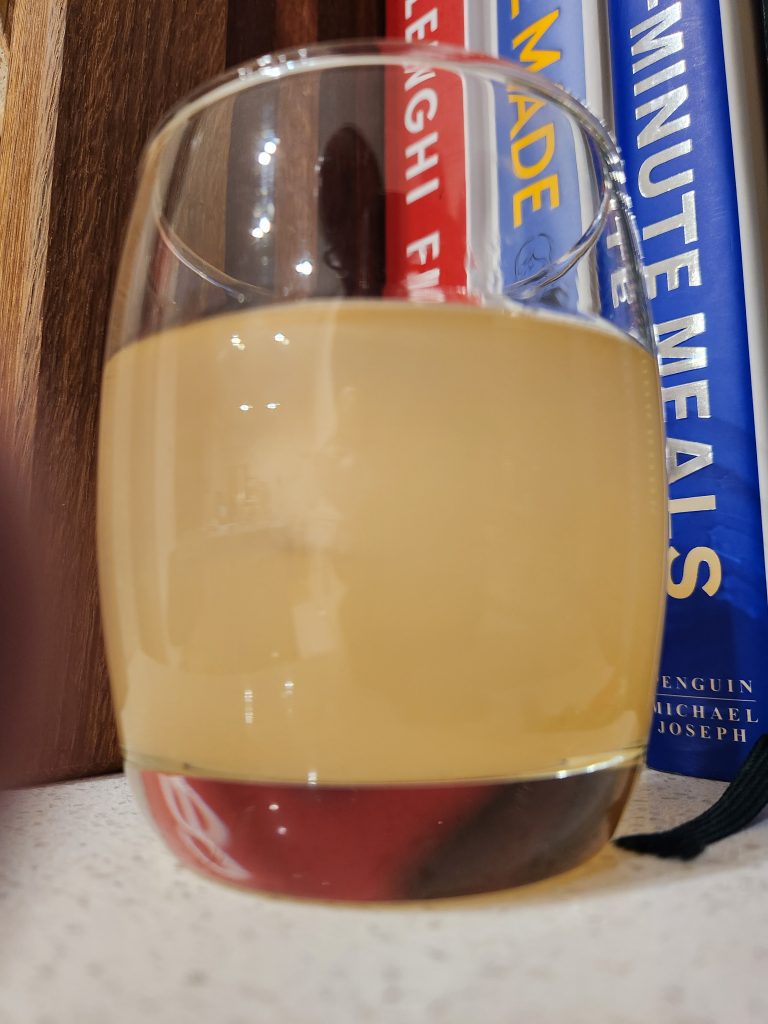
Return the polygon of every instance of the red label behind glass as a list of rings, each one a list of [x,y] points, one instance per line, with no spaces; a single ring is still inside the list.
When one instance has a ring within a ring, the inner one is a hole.
[[[262,891],[305,897],[359,900],[389,900],[406,896],[405,883],[432,855],[435,850],[493,797],[493,786],[337,787],[243,783],[145,771],[138,777],[150,815],[170,848],[183,863],[219,880]]]
[[[467,207],[464,99],[462,82],[456,74],[417,68],[411,70],[387,69],[386,141],[387,295],[394,297],[437,290],[463,296],[467,290]],[[387,5],[387,35],[416,43],[440,42],[463,46],[465,42],[464,0],[397,0]]]

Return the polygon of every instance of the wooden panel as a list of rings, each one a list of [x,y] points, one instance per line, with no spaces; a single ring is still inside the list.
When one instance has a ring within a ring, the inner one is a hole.
[[[58,95],[63,53],[65,0],[17,0],[13,62],[9,77],[4,129],[0,149],[0,321],[3,333],[0,349],[0,408],[3,412],[3,440],[15,454],[24,484],[28,484],[31,466],[37,399],[37,377],[40,357],[41,319],[54,146],[57,118]]]
[[[277,0],[261,0],[257,3],[253,0],[229,0],[229,8],[227,32],[227,51],[226,58],[228,66],[235,65],[270,51],[277,46],[275,33]]]
[[[14,0],[0,0],[0,20],[5,27],[6,36],[10,39],[10,33],[9,29],[12,15],[13,12]]]
[[[314,210],[305,200],[317,185],[315,165],[317,153],[315,147],[325,145],[328,125],[339,122],[340,109],[321,110],[317,94],[319,81],[312,79],[283,84],[279,101],[268,114],[266,108],[270,101],[262,90],[257,96],[245,94],[237,100],[230,153],[230,186],[227,224],[228,272],[247,281],[266,283],[259,259],[269,251],[273,287],[297,298],[303,287],[309,292],[318,279],[304,281],[291,272],[297,261],[307,255],[320,264],[319,271],[327,281]],[[230,0],[227,49],[228,64],[241,63],[269,51],[276,51],[318,41],[384,34],[385,0],[281,0],[256,3],[252,0]],[[296,153],[282,163],[275,198],[278,208],[291,207],[290,225],[283,216],[279,233],[255,250],[251,238],[253,196],[260,183],[259,169],[254,167],[252,154],[259,146],[264,118],[271,117],[285,148]],[[326,106],[343,107],[352,121],[356,112],[373,125],[375,104],[357,112],[350,105],[351,97],[339,95],[326,100]],[[383,233],[378,229],[376,244],[366,238],[367,252],[379,254],[370,263],[372,280],[378,281],[383,271]],[[345,170],[355,177],[360,153],[353,158],[348,148],[344,158]],[[345,212],[360,211],[354,183],[351,196],[347,189]],[[373,87],[378,95],[380,88],[373,74],[366,88]],[[373,131],[380,136],[382,128],[378,124]],[[373,285],[364,293],[374,293],[377,285]],[[366,98],[358,89],[361,104]]]
[[[0,3],[0,136],[2,132],[2,127],[6,101],[9,59],[10,19],[10,10],[6,3]]]
[[[43,663],[39,684],[31,688],[34,706],[20,776],[28,782],[73,777],[116,768],[119,762],[106,680],[97,604],[94,542],[95,456],[99,382],[104,335],[120,240],[132,195],[139,152],[154,122],[181,96],[224,66],[269,51],[320,39],[382,34],[384,0],[228,0],[179,0],[161,4],[140,0],[0,0],[0,15],[6,29],[13,19],[6,111],[0,146],[0,439],[13,455],[39,548],[47,557],[45,610],[38,614],[38,653]]]
[[[318,2],[318,40],[325,40],[381,36],[385,35],[385,5],[384,0],[343,0],[339,3]]]
[[[227,45],[227,60],[230,65],[242,62],[265,53],[316,41],[384,35],[385,13],[385,0],[278,0],[230,0],[230,9]]]
[[[40,547],[50,555],[46,579],[47,613],[41,620],[43,671],[32,717],[32,739],[23,769],[25,779],[68,778],[117,767],[119,762],[107,686],[98,615],[94,542],[94,479],[98,399],[103,343],[119,246],[132,194],[140,150],[152,126],[169,106],[198,83],[224,68],[227,0],[177,0],[171,5],[135,0],[16,0],[6,123],[0,146],[0,321],[4,326],[0,358],[1,402],[15,411],[15,425],[8,433],[42,519],[38,526]]]

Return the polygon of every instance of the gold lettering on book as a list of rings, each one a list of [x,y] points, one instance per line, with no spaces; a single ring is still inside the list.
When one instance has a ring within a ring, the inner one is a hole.
[[[513,169],[518,178],[529,183],[516,190],[513,195],[513,224],[516,229],[523,225],[526,202],[533,211],[541,210],[545,201],[554,210],[560,206],[560,185],[558,171],[546,174],[555,155],[556,148],[554,123],[549,121],[523,134],[522,130],[545,105],[544,101],[518,93],[512,88],[508,93],[508,102],[516,108],[516,119],[510,131],[510,155]],[[559,18],[560,10],[555,8],[517,33],[512,40],[513,55],[530,71],[539,72],[562,59],[562,51],[555,48],[545,49],[540,46],[545,35]],[[513,20],[520,16],[520,6],[518,0],[511,0],[511,15]]]

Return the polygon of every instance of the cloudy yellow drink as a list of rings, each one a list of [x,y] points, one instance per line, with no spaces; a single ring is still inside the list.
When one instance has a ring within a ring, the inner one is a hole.
[[[126,760],[139,768],[217,780],[321,787],[393,787],[477,783],[502,785],[636,763],[648,730],[661,619],[666,499],[656,370],[651,354],[603,325],[537,312],[383,302],[314,302],[219,316],[146,338],[112,356],[104,377],[99,490],[99,559],[110,671]]]

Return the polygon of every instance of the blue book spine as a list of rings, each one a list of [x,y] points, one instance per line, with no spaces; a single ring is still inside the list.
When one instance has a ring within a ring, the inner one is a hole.
[[[742,248],[746,230],[744,202],[740,226],[734,147],[748,144],[740,131],[734,133],[719,0],[608,0],[616,132],[626,165],[627,183],[643,244],[647,282],[657,338],[668,443],[670,534],[667,615],[648,761],[656,769],[719,779],[731,779],[764,728],[768,655],[768,607],[750,352],[764,340],[748,336],[749,295],[745,294]]]
[[[531,104],[500,91],[496,98],[496,143],[499,153],[509,153],[514,175],[502,163],[498,177],[499,211],[500,270],[505,289],[515,295],[514,286],[567,253],[582,234],[582,213],[577,189],[572,188],[576,177],[576,154],[570,126],[565,118],[555,116],[550,106],[531,113]],[[567,4],[544,0],[522,0],[511,4],[506,0],[496,3],[498,56],[517,61],[529,70],[562,84],[577,98],[585,99],[584,33],[581,0]],[[546,289],[540,300],[558,308],[578,310],[577,279],[573,271]]]

